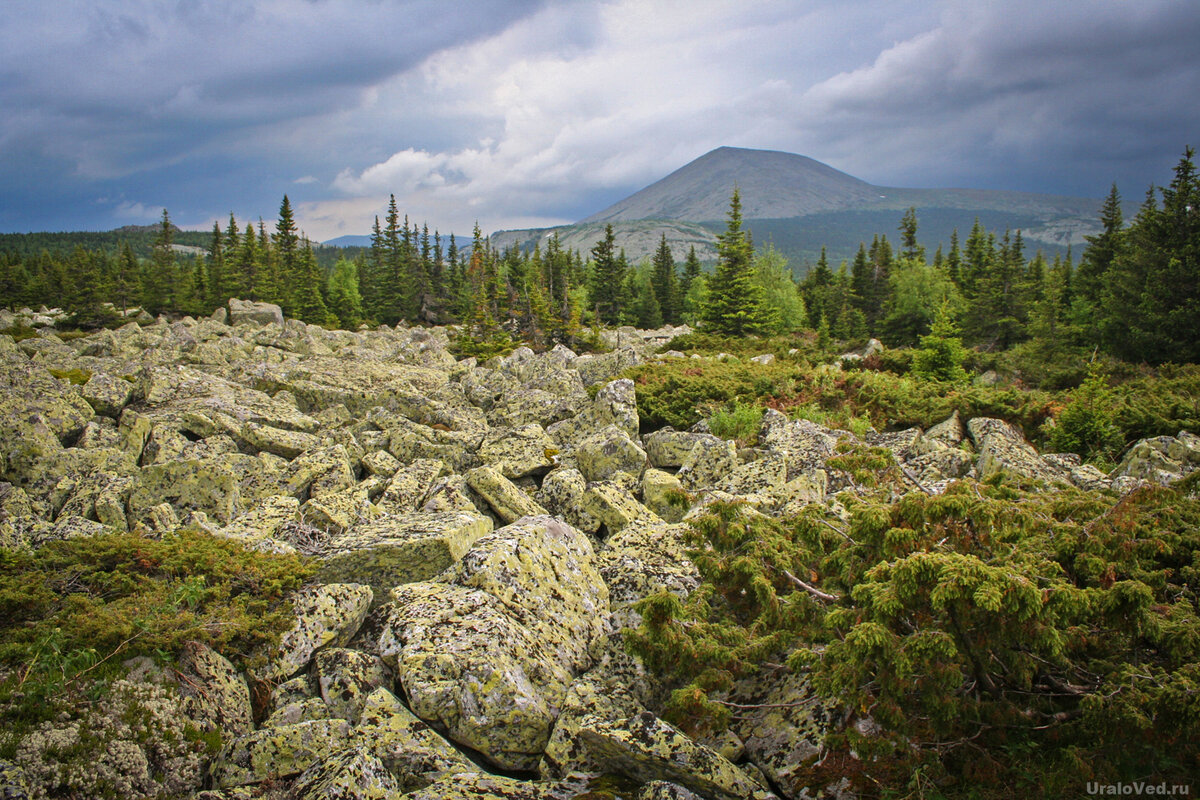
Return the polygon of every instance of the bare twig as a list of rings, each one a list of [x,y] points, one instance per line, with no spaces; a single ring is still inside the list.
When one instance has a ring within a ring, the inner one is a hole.
[[[798,578],[788,570],[784,570],[784,574],[792,584],[805,591],[818,600],[825,602],[839,602],[841,598],[839,596],[827,593],[822,591]]]

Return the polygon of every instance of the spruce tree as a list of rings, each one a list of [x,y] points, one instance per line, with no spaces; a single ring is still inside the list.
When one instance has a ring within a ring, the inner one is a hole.
[[[732,193],[726,231],[718,236],[718,263],[709,284],[707,301],[701,309],[701,316],[706,329],[715,333],[733,336],[769,333],[775,322],[763,301],[763,291],[754,279],[753,250],[746,232],[742,228],[740,192],[735,188]]]
[[[285,313],[291,316],[303,318],[297,311],[297,305],[308,300],[298,296],[300,282],[304,279],[300,274],[302,270],[299,233],[296,227],[288,196],[284,194],[274,236],[278,284],[276,294]]]
[[[1123,229],[1123,216],[1119,191],[1114,182],[1101,210],[1100,219],[1102,227],[1101,233],[1085,237],[1088,243],[1078,268],[1075,283],[1078,294],[1090,306],[1098,309],[1102,303],[1102,296],[1108,270],[1122,251],[1124,239]]]
[[[173,246],[173,226],[164,207],[158,233],[152,249],[152,255],[143,280],[143,308],[154,316],[172,308],[173,296],[173,289],[178,280],[175,252]]]
[[[343,257],[338,259],[329,275],[328,286],[329,309],[337,318],[342,328],[351,330],[360,322],[363,314],[362,298],[359,289],[359,264],[363,263],[361,254],[357,262],[352,262]]]
[[[622,311],[620,300],[625,276],[618,261],[615,251],[615,237],[612,224],[607,224],[604,236],[591,250],[591,267],[590,298],[598,322],[605,324],[620,324]]]
[[[664,233],[661,238],[653,259],[653,291],[664,322],[674,325],[679,322],[680,305],[674,258]]]
[[[330,314],[322,296],[322,278],[310,242],[305,238],[296,258],[295,280],[290,293],[292,300],[292,316],[308,323],[323,325],[331,323]]]

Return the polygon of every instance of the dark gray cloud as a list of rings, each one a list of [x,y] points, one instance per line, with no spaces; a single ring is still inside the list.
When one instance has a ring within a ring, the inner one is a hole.
[[[1099,196],[1114,179],[1135,199],[1149,182],[1166,180],[1184,145],[1200,139],[1200,5],[1179,0],[1070,3],[968,0],[580,0],[576,2],[473,2],[468,9],[435,0],[187,0],[166,4],[152,0],[7,0],[0,27],[0,229],[107,227],[156,216],[164,205],[185,225],[225,215],[270,216],[289,191],[308,230],[319,238],[366,231],[391,192],[413,216],[458,231],[560,222],[586,215],[722,144],[801,152],[873,182],[896,185],[991,187]]]

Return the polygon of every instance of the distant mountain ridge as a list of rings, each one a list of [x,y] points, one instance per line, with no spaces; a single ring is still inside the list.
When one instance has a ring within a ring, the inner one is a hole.
[[[709,232],[697,251],[705,261],[715,257],[716,233],[723,229],[733,188],[739,188],[744,220],[759,244],[771,240],[795,265],[814,261],[822,246],[828,246],[830,259],[851,258],[860,241],[870,242],[874,235],[884,234],[894,239],[903,210],[914,206],[922,223],[918,236],[931,252],[956,229],[964,241],[976,216],[988,230],[1020,229],[1030,251],[1040,248],[1052,254],[1085,244],[1085,237],[1099,231],[1099,199],[980,189],[915,189],[874,185],[805,156],[778,151],[720,147],[698,158],[617,203],[568,227],[494,232],[491,242],[500,248],[515,243],[529,248],[557,232],[564,243],[592,237],[594,229],[612,222],[618,244],[634,262],[652,254],[661,234],[666,234],[677,260],[682,260],[688,247],[697,244],[696,225]],[[588,250],[596,237],[580,249]]]

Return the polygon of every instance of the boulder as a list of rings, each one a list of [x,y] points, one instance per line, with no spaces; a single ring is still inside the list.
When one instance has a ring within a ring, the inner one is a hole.
[[[313,659],[313,675],[322,699],[328,708],[331,716],[357,722],[368,697],[374,690],[389,683],[390,675],[379,657],[355,650],[328,647],[317,652]]]
[[[466,476],[467,484],[484,499],[500,519],[507,523],[512,523],[525,516],[543,515],[547,512],[529,496],[494,468],[485,466],[470,470]]]
[[[496,469],[506,478],[512,480],[549,471],[555,464],[552,455],[558,451],[557,444],[549,437],[541,426],[535,423],[515,428],[491,428],[484,437],[478,451],[478,457],[483,463]]]
[[[1003,420],[979,417],[969,421],[967,427],[978,452],[976,470],[980,479],[985,479],[1001,471],[1006,471],[1020,477],[1040,480],[1052,485],[1062,485],[1068,482],[1064,476],[1041,458],[1018,429]]]
[[[211,648],[199,642],[187,642],[178,660],[178,670],[182,678],[178,683],[188,717],[206,730],[221,731],[225,737],[241,736],[253,728],[249,688],[244,678],[228,660]]]
[[[579,470],[587,481],[598,481],[610,479],[620,472],[626,472],[639,478],[646,465],[646,453],[625,431],[614,425],[609,425],[585,439],[579,444],[575,452],[575,457]]]
[[[315,652],[322,647],[343,647],[351,640],[361,626],[371,606],[373,595],[371,587],[359,584],[346,583],[315,586],[301,591],[293,599],[295,621],[270,654],[270,663],[256,675],[260,679],[278,682],[292,677],[307,665]]]
[[[546,475],[536,496],[537,501],[552,514],[585,533],[595,534],[601,525],[600,521],[583,508],[583,498],[586,491],[586,482],[579,470],[572,468],[560,467]]]
[[[245,301],[234,298],[230,298],[228,302],[229,310],[229,323],[234,326],[246,323],[257,325],[269,325],[273,324],[281,327],[285,324],[281,308],[277,305],[263,302]]]
[[[738,467],[739,461],[736,448],[733,442],[713,436],[699,439],[695,444],[677,473],[678,478],[686,489],[690,491],[718,487]]]
[[[579,731],[579,743],[592,759],[606,765],[606,769],[640,783],[655,781],[669,781],[704,796],[732,800],[775,797],[751,779],[735,765],[713,750],[697,743],[669,724],[647,711],[622,720],[608,721],[593,717],[585,720]]]
[[[379,653],[393,666],[416,715],[440,723],[452,739],[479,751],[494,764],[505,769],[530,769],[537,764],[573,675],[589,667],[588,646],[601,633],[608,610],[607,590],[595,567],[595,557],[586,536],[551,517],[531,517],[482,537],[443,582],[412,583],[392,590],[392,605],[379,641]]]
[[[747,756],[787,798],[797,799],[810,796],[824,787],[811,787],[805,782],[803,765],[821,753],[824,739],[832,728],[841,724],[841,714],[827,702],[818,697],[806,677],[792,672],[765,668],[735,683],[729,700],[747,706],[738,715],[731,727],[744,743]]]
[[[661,519],[645,506],[638,502],[632,494],[615,481],[604,481],[589,484],[583,496],[582,505],[583,510],[600,521],[610,536],[633,522],[661,522]]]
[[[633,382],[629,379],[620,379],[609,383],[600,389],[592,403],[574,417],[557,422],[548,428],[547,432],[564,452],[573,452],[584,439],[609,425],[615,425],[633,439],[638,438],[639,420]]]
[[[364,700],[358,722],[352,734],[355,749],[369,753],[380,761],[396,779],[399,791],[405,793],[423,788],[448,775],[473,771],[478,768],[410,711],[386,688],[381,687],[373,690]]]
[[[353,581],[369,585],[380,602],[386,599],[388,591],[398,585],[431,579],[460,560],[476,541],[494,529],[491,519],[478,514],[459,512],[437,513],[413,512],[405,515],[387,516],[350,528],[330,541],[324,552],[318,578],[328,582]]]
[[[350,735],[350,723],[341,719],[324,719],[260,729],[236,738],[224,746],[210,767],[210,778],[216,788],[227,788],[260,783],[269,779],[284,778],[300,774],[312,766],[345,749]]]
[[[96,414],[119,419],[121,413],[131,400],[134,388],[131,382],[101,373],[94,373],[80,389],[81,396],[91,405]]]
[[[346,749],[319,761],[304,771],[292,786],[289,796],[295,800],[367,800],[371,798],[387,798],[400,795],[400,785],[384,764],[372,754],[354,749]]]
[[[676,476],[662,470],[650,468],[646,470],[642,477],[641,490],[643,501],[647,508],[664,520],[670,522],[677,522],[681,520],[686,509],[677,499],[684,490],[681,482]]]

